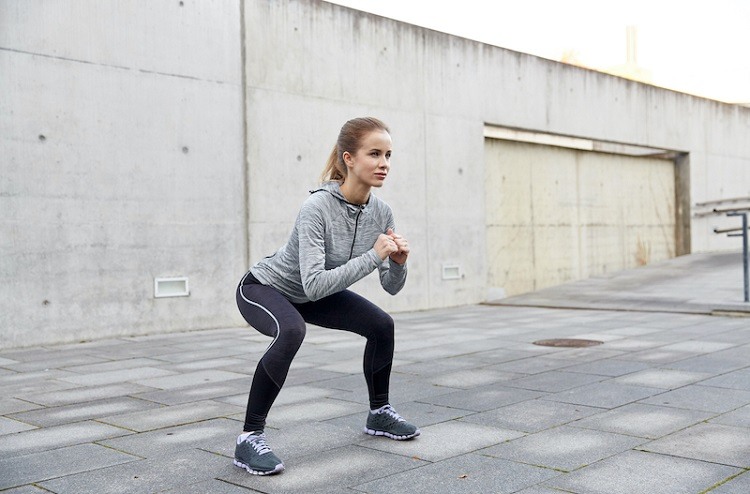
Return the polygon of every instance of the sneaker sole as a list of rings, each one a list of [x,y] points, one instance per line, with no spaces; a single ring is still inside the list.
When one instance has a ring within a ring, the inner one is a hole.
[[[400,435],[402,436],[392,434],[386,431],[375,430],[365,427],[364,432],[369,435],[376,436],[382,436],[387,437],[391,439],[398,440],[408,440],[420,435],[421,432],[418,428],[413,434],[407,435]]]
[[[268,471],[264,471],[254,470],[247,465],[241,462],[234,458],[233,464],[238,467],[245,469],[249,473],[253,475],[263,476],[268,475],[276,474],[281,472],[285,469],[283,464],[279,464],[272,470]]]

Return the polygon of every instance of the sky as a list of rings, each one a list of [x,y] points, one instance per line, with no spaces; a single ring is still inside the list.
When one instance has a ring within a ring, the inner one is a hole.
[[[651,84],[688,93],[732,103],[750,104],[750,0],[443,0],[326,0],[334,3],[417,25],[494,45],[555,60],[561,60],[564,54],[572,54],[580,64],[594,69],[605,70],[626,63],[626,26],[635,26],[637,33],[637,64],[651,74]]]

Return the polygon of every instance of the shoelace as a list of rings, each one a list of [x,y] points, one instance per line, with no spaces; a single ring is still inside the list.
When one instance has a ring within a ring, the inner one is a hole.
[[[400,422],[404,422],[405,420],[389,405],[383,408],[381,413],[386,413],[397,421]]]
[[[267,445],[264,434],[254,436],[250,436],[247,441],[259,455],[261,455],[272,452],[271,448]]]

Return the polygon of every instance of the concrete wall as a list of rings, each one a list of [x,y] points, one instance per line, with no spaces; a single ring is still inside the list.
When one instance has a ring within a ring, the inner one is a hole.
[[[391,124],[394,144],[393,170],[379,195],[393,206],[399,228],[413,246],[408,286],[395,298],[383,293],[372,276],[355,287],[389,310],[411,310],[482,302],[487,284],[484,188],[484,124],[488,124],[689,152],[691,202],[750,195],[749,110],[676,93],[451,36],[313,0],[178,1],[0,0],[0,212],[0,347],[142,333],[244,324],[235,312],[233,286],[248,264],[269,253],[285,240],[301,201],[315,182],[344,120],[371,113]],[[699,219],[691,225],[693,251],[738,248],[738,241],[712,235],[712,219]],[[153,299],[154,276],[189,276],[192,295],[183,298]],[[442,280],[443,265],[461,265],[462,279]]]
[[[1,0],[0,5],[0,231],[0,347],[239,324],[232,289],[245,264],[240,17],[238,2],[192,2],[137,0],[110,2],[71,0]],[[189,276],[190,297],[154,299],[154,277]]]
[[[254,260],[271,251],[287,235],[296,208],[320,170],[342,121],[355,115],[375,114],[391,124],[394,143],[393,170],[380,194],[393,206],[399,228],[412,242],[410,281],[395,300],[381,293],[373,278],[361,283],[367,294],[391,309],[403,310],[473,303],[484,300],[487,284],[484,184],[483,124],[487,124],[689,153],[690,179],[688,204],[716,198],[750,196],[750,140],[742,139],[750,121],[750,110],[690,96],[494,47],[320,2],[308,1],[256,1],[246,4],[246,25],[264,27],[247,31],[248,138],[252,142],[249,154],[251,256]],[[711,228],[724,219],[693,219],[689,233],[693,251],[740,248],[737,240],[714,235]],[[443,265],[460,265],[463,279],[442,280]],[[266,190],[285,191],[277,196],[266,194]]]

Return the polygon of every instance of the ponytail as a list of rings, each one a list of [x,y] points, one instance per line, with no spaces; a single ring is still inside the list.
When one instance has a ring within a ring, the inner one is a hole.
[[[321,174],[321,182],[336,181],[343,183],[346,175],[346,167],[343,162],[343,158],[338,153],[338,146],[334,145],[333,149]]]
[[[372,117],[365,117],[361,118],[357,118],[347,121],[342,127],[337,140],[321,174],[321,182],[336,181],[343,183],[347,175],[348,171],[347,167],[343,159],[343,153],[348,152],[353,155],[361,148],[361,142],[368,133],[375,131],[384,131],[390,133],[388,127],[381,121]]]

